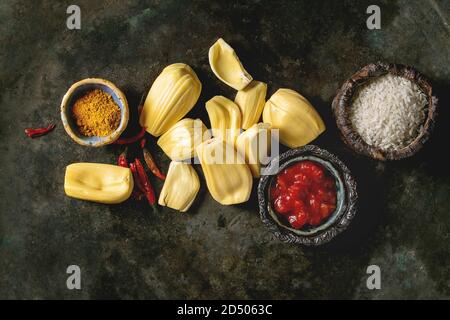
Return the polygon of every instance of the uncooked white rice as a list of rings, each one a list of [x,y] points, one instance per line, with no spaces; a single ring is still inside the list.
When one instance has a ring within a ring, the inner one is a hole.
[[[387,151],[397,150],[408,146],[417,136],[424,122],[427,102],[427,97],[417,85],[408,79],[390,74],[387,74],[376,78],[357,90],[354,97],[350,111],[350,119],[356,131],[367,144],[381,149]]]

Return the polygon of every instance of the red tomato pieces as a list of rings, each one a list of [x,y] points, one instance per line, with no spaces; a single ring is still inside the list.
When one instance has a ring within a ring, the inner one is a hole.
[[[305,160],[288,167],[279,173],[271,187],[270,192],[272,206],[275,211],[282,219],[287,220],[292,227],[296,229],[300,229],[306,225],[317,226],[330,216],[336,208],[336,184],[335,180],[323,166],[318,163],[309,160]]]

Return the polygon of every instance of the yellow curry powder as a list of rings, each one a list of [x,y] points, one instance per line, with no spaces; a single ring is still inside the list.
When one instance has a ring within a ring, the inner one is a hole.
[[[81,134],[85,136],[107,136],[116,130],[120,124],[121,116],[121,111],[118,105],[114,101],[111,95],[99,89],[91,91],[78,99],[73,106],[72,110],[72,114]]]

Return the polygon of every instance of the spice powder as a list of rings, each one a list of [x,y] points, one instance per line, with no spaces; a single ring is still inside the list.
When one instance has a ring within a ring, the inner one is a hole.
[[[111,95],[99,89],[91,91],[76,100],[73,106],[72,111],[73,118],[78,127],[80,133],[85,136],[107,136],[114,132],[119,127],[121,116],[121,111],[118,105],[114,101]]]

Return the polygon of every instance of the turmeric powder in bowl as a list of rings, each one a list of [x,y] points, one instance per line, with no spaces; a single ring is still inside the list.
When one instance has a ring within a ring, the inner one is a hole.
[[[79,131],[82,135],[90,137],[95,136],[103,137],[112,134],[119,126],[121,118],[121,110],[111,95],[99,89],[91,90],[76,100],[72,108],[72,116],[77,126]]]

